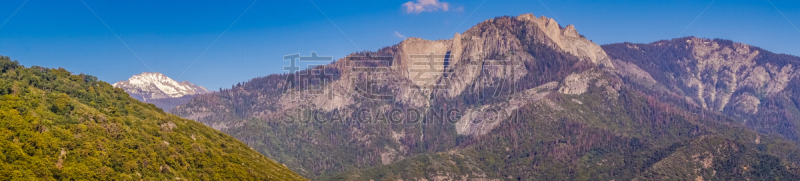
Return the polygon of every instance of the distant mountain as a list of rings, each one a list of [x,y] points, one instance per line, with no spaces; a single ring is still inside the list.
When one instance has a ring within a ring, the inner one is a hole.
[[[203,87],[185,81],[180,83],[160,73],[154,73],[146,72],[141,74],[132,76],[130,79],[112,84],[114,87],[121,88],[127,92],[133,97],[141,101],[154,104],[158,107],[168,111],[178,105],[188,102],[193,96],[212,92]]]
[[[625,67],[618,70],[626,81],[631,85],[684,98],[689,105],[711,111],[719,112],[740,119],[742,123],[764,134],[778,134],[795,141],[800,141],[800,57],[783,54],[778,54],[756,47],[728,40],[685,37],[645,44],[623,43],[604,45],[603,48],[619,67]]]
[[[230,136],[199,123],[166,113],[150,104],[143,103],[132,98],[121,89],[115,88],[91,75],[73,74],[63,68],[53,69],[35,66],[25,67],[7,57],[0,56],[0,180],[306,180],[284,166],[271,160]]]
[[[174,114],[198,121],[236,137],[255,149],[311,179],[332,180],[757,180],[765,178],[796,181],[800,175],[800,147],[782,135],[763,133],[780,132],[779,125],[752,129],[753,118],[732,116],[720,108],[729,93],[734,107],[744,112],[753,111],[753,98],[736,94],[737,90],[726,85],[748,77],[726,77],[715,73],[737,72],[752,64],[762,64],[762,69],[754,68],[756,83],[752,96],[760,100],[760,96],[791,89],[792,67],[786,68],[786,59],[766,58],[727,68],[704,62],[726,62],[750,55],[746,49],[724,48],[728,44],[698,43],[710,45],[692,53],[681,40],[654,44],[672,49],[628,49],[621,51],[605,49],[580,35],[573,25],[561,26],[554,19],[526,14],[513,17],[498,17],[484,21],[451,39],[432,41],[412,37],[395,45],[372,51],[355,53],[326,65],[294,74],[275,74],[258,78],[219,92],[201,95],[170,111]],[[763,106],[770,116],[793,115],[773,108],[798,103],[787,93],[778,93],[779,99]],[[714,95],[702,87],[700,96],[682,84],[714,87]],[[652,55],[675,56],[667,59],[646,59]],[[695,80],[684,71],[701,77]],[[429,83],[444,86],[432,89]],[[629,60],[624,55],[637,55]]]

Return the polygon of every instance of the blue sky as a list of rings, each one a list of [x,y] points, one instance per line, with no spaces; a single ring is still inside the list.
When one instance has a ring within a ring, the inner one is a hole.
[[[112,83],[142,72],[160,72],[179,81],[189,81],[213,90],[273,73],[281,73],[288,62],[282,61],[282,56],[297,53],[308,55],[310,51],[316,51],[319,55],[340,58],[352,52],[377,49],[395,44],[403,40],[400,36],[430,39],[449,39],[456,32],[461,32],[482,21],[498,16],[530,13],[556,18],[562,25],[573,24],[581,34],[599,44],[623,42],[647,43],[658,40],[689,36],[729,39],[761,47],[774,52],[800,55],[800,30],[793,26],[800,24],[800,1],[782,0],[768,0],[684,0],[663,2],[631,0],[589,1],[553,0],[472,0],[468,1],[428,0],[335,1],[331,0],[295,1],[212,1],[184,0],[167,1],[159,0],[84,1],[114,33],[110,31],[80,0],[51,1],[35,0],[1,0],[0,8],[0,55],[10,56],[27,66],[63,67],[73,72],[95,75],[102,80]]]

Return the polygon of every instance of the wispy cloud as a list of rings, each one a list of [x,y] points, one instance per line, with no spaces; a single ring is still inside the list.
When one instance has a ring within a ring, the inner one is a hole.
[[[406,39],[407,37],[396,31],[395,30],[393,35],[399,38]]]
[[[440,2],[437,0],[416,0],[416,2],[412,1],[405,2],[402,6],[407,14],[408,13],[418,14],[422,12],[431,12],[438,11],[440,10],[445,12],[451,10],[451,6],[449,3],[445,2]],[[454,9],[456,10],[460,10],[459,9],[463,10],[463,7],[459,8]]]

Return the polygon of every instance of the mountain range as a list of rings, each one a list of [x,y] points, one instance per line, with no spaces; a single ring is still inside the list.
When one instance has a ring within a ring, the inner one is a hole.
[[[687,37],[644,44],[624,43],[599,46],[583,36],[571,25],[564,27],[551,18],[523,14],[515,17],[505,16],[486,20],[449,39],[435,41],[413,38],[375,51],[357,52],[329,64],[290,74],[276,74],[256,78],[232,88],[197,96],[169,111],[173,114],[200,122],[232,136],[305,177],[318,180],[756,180],[770,178],[793,180],[800,178],[800,154],[797,123],[800,119],[800,74],[797,70],[800,58],[791,55],[777,54],[752,46],[727,40]]]

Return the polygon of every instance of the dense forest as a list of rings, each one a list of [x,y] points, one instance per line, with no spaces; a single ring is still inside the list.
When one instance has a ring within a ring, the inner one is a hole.
[[[286,167],[267,158],[230,136],[199,123],[169,114],[151,104],[142,103],[132,98],[121,89],[115,88],[91,75],[73,74],[62,68],[54,69],[35,66],[25,67],[3,55],[0,59],[0,145],[0,180],[214,180],[305,180]]]

